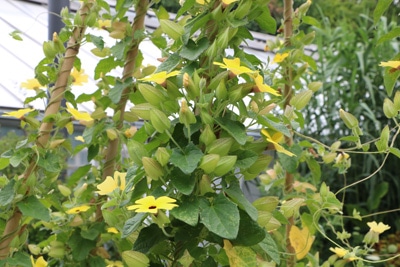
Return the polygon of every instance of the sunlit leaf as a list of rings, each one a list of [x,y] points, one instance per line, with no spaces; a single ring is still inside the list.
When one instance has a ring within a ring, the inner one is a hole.
[[[294,248],[296,254],[296,258],[299,260],[303,259],[308,253],[310,249],[315,237],[310,235],[309,230],[307,227],[302,228],[304,229],[299,229],[296,225],[292,225],[290,230],[289,237],[290,243],[293,248]]]

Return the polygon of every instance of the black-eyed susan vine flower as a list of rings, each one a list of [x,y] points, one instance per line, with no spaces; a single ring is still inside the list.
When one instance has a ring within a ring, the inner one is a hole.
[[[100,29],[106,29],[111,27],[111,20],[98,20],[97,22],[99,30]]]
[[[138,80],[142,81],[153,82],[154,82],[161,85],[164,84],[167,78],[175,76],[179,74],[181,72],[179,71],[173,71],[169,73],[166,72],[166,71],[162,71],[160,72],[154,73],[147,76]]]
[[[24,116],[25,115],[35,110],[35,109],[30,108],[26,108],[24,109],[20,109],[16,111],[8,112],[7,112],[1,115],[5,117],[13,117],[18,119],[22,119]]]
[[[74,207],[70,209],[69,209],[65,212],[68,214],[79,214],[77,213],[85,212],[90,209],[90,206],[88,205],[79,205],[81,206]]]
[[[254,80],[256,84],[256,86],[260,92],[264,92],[269,93],[276,96],[280,96],[280,95],[276,90],[269,86],[264,83],[263,78],[261,75],[257,74],[253,76]]]
[[[34,257],[32,255],[30,256],[31,262],[33,267],[44,267],[48,266],[48,264],[45,259],[41,256],[35,261]]]
[[[135,201],[135,205],[128,206],[127,209],[130,210],[135,210],[135,212],[150,213],[156,214],[159,210],[170,210],[178,206],[177,204],[173,204],[177,201],[175,199],[165,196],[160,197],[156,199],[154,196],[148,196],[141,199]]]
[[[235,75],[240,75],[245,73],[249,74],[253,74],[256,73],[255,71],[250,69],[250,68],[243,66],[241,66],[241,62],[239,58],[227,59],[229,58],[223,58],[223,62],[225,63],[215,62],[213,62],[213,64],[221,67],[222,68],[227,69]]]
[[[73,79],[72,82],[72,84],[78,86],[82,86],[83,84],[88,82],[88,75],[84,74],[84,70],[82,69],[78,71],[75,67],[74,67],[72,71],[71,70],[71,75]]]
[[[126,178],[126,173],[122,173],[117,171],[114,172],[114,177],[108,176],[106,178],[101,184],[97,185],[97,189],[99,189],[100,190],[95,192],[99,194],[100,195],[107,195],[111,193],[119,187],[120,191],[124,191],[126,186],[126,181],[125,176]]]
[[[34,79],[29,79],[24,82],[21,83],[21,87],[29,90],[37,90],[41,88],[43,88],[43,87],[36,78],[32,78]]]
[[[107,229],[107,233],[109,233],[118,234],[119,232],[117,228],[113,227],[108,227]]]
[[[285,52],[287,53],[277,53],[274,58],[273,61],[273,62],[278,63],[280,63],[284,61],[286,57],[287,58],[289,55],[289,53]]]
[[[334,252],[339,258],[343,258],[350,253],[349,251],[343,248],[339,247],[334,247],[336,248],[330,248],[330,251]],[[353,261],[359,258],[352,256],[350,256],[346,259],[349,261]]]
[[[89,113],[85,112],[81,112],[73,108],[73,107],[70,103],[66,103],[67,109],[66,109],[74,118],[76,120],[84,122],[89,123],[93,122],[93,119]]]
[[[395,69],[400,69],[400,61],[388,61],[386,62],[382,62],[378,65],[384,67],[389,67]]]
[[[120,261],[114,261],[108,260],[106,259],[105,261],[107,265],[105,266],[108,267],[124,267],[124,264]]]
[[[371,221],[373,222],[368,222],[367,224],[370,228],[369,232],[365,235],[363,242],[364,242],[367,244],[373,244],[379,242],[379,234],[383,233],[385,231],[390,229],[390,226],[382,223],[383,222],[376,223],[376,221]]]
[[[275,149],[279,152],[283,153],[289,156],[294,156],[296,155],[287,150],[278,143],[281,142],[282,142],[284,138],[283,134],[280,132],[276,132],[271,135],[267,129],[262,129],[261,132],[266,138],[266,140],[274,145]]]

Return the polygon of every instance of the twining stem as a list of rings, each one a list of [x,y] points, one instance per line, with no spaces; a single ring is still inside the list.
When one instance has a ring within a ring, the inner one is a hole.
[[[135,69],[135,64],[139,50],[140,38],[135,38],[135,33],[144,30],[144,25],[145,17],[147,12],[148,4],[148,0],[139,0],[135,8],[136,15],[132,24],[132,31],[134,38],[133,38],[126,56],[126,59],[123,71],[122,81],[126,81],[128,78],[132,77],[133,72]],[[118,156],[119,146],[119,138],[115,138],[114,140],[110,140],[108,144],[103,173],[103,180],[108,176],[112,176],[116,168],[116,160]],[[119,118],[116,124],[116,129],[121,131],[123,124],[125,109],[129,96],[134,87],[128,86],[124,88],[122,93],[121,98],[115,109],[115,113],[119,112]],[[99,205],[96,211],[96,220],[102,220],[101,206]]]
[[[64,98],[64,94],[67,88],[69,76],[80,47],[79,45],[84,37],[85,27],[84,22],[92,4],[90,0],[87,3],[83,4],[80,10],[78,11],[81,17],[82,25],[76,26],[73,31],[66,48],[65,56],[60,68],[60,71],[51,94],[50,99],[44,113],[44,118],[51,116],[49,115],[57,114],[60,108],[62,99]],[[22,215],[19,209],[15,207],[14,212],[7,221],[4,231],[0,240],[0,260],[8,257],[10,249],[10,243],[19,232]],[[53,123],[50,119],[48,122],[42,122],[39,129],[39,134],[35,144],[39,147],[45,148],[49,141],[51,132],[53,128]],[[23,184],[36,170],[36,158],[34,154],[30,163],[24,173],[23,178]],[[25,194],[29,194],[29,189],[28,189]]]
[[[289,47],[291,44],[291,38],[293,34],[292,16],[293,12],[293,0],[284,0],[284,41],[285,47]],[[285,84],[283,92],[284,102],[284,108],[289,105],[290,101],[292,97],[292,82],[293,84],[292,65],[286,65],[285,70]],[[292,215],[292,217],[288,218],[288,223],[286,226],[286,249],[288,254],[287,265],[285,266],[292,267],[295,265],[296,259],[295,255],[295,251],[290,241],[290,232],[291,228],[294,223],[294,219]],[[292,173],[286,172],[285,179],[285,193],[288,194],[292,192],[293,190],[294,177]],[[293,137],[286,137],[285,140],[286,144],[290,147],[293,143]]]

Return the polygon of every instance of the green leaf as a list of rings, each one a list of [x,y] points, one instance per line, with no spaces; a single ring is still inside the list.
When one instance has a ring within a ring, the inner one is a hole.
[[[274,34],[276,33],[276,29],[277,25],[275,19],[272,17],[267,5],[263,5],[265,6],[258,7],[262,9],[262,14],[256,17],[256,21],[262,29],[266,31],[267,33]]]
[[[122,234],[121,238],[125,238],[127,237],[132,233],[140,226],[142,222],[147,216],[147,214],[145,213],[138,213],[133,217],[132,217],[127,220],[126,221],[123,227]]]
[[[104,46],[104,42],[103,37],[99,36],[91,35],[93,34],[88,34],[87,37],[88,41],[92,42],[98,49],[103,50]]]
[[[247,199],[240,188],[238,183],[232,183],[229,188],[224,188],[224,191],[231,200],[239,206],[239,208],[247,212],[248,215],[250,216],[252,220],[256,221],[258,216],[258,212],[257,210]]]
[[[119,66],[120,66],[124,65],[119,61],[117,61],[113,58],[115,57],[107,57],[109,58],[101,59],[97,64],[97,65],[95,69],[95,75],[94,77],[95,79],[99,79],[100,78],[101,74],[105,75],[113,69]]]
[[[209,42],[207,38],[203,37],[195,43],[194,41],[190,39],[187,44],[187,45],[183,47],[180,53],[180,56],[189,60],[195,61],[209,46]]]
[[[34,195],[28,197],[17,203],[17,205],[20,210],[24,216],[28,216],[37,219],[45,221],[49,221],[50,219],[50,214],[49,209],[44,206]]]
[[[104,227],[104,223],[100,223],[96,222],[98,223],[92,223],[89,228],[81,231],[81,236],[86,239],[91,240],[95,240],[99,235],[102,231]]]
[[[62,168],[60,155],[47,152],[44,156],[39,158],[38,165],[39,166],[45,170],[49,172],[51,172],[55,173],[60,172]]]
[[[238,121],[232,120],[228,118],[224,117],[222,118],[215,118],[215,120],[221,127],[223,129],[229,133],[240,145],[244,145],[247,141],[247,137],[246,130],[243,124]]]
[[[368,207],[372,210],[374,210],[378,208],[381,200],[387,193],[389,189],[389,183],[387,182],[382,182],[378,184],[373,188],[372,194],[369,195],[367,203],[368,203]]]
[[[7,263],[9,264],[5,266],[10,266],[27,267],[31,267],[32,265],[30,257],[27,253],[19,251],[18,251],[11,257],[7,258]],[[1,263],[0,261],[0,265],[1,267]]]
[[[120,101],[123,90],[131,83],[131,79],[129,79],[124,82],[117,80],[115,86],[110,90],[109,95],[109,96],[111,100],[114,104],[118,104]]]
[[[7,165],[8,167],[10,162],[9,158],[0,158],[0,170],[1,170],[7,167]]]
[[[263,240],[265,238],[266,234],[265,230],[255,221],[246,213],[242,211],[240,211],[240,221],[238,234],[236,239],[232,241],[235,245],[252,246],[257,244]]]
[[[264,239],[259,245],[271,258],[275,263],[279,265],[280,263],[280,254],[278,250],[277,246],[274,240],[269,233],[267,233]]]
[[[256,254],[251,248],[242,246],[232,246],[228,240],[224,240],[224,249],[229,260],[230,266],[239,267],[237,266],[244,267],[256,267],[257,265],[257,258]]]
[[[178,148],[174,148],[172,152],[172,154],[170,158],[170,162],[182,170],[184,173],[189,174],[193,172],[195,170],[203,155],[202,151],[196,146],[192,143],[190,143],[185,147],[183,151],[182,150]]]
[[[389,152],[398,157],[399,159],[400,157],[400,149],[394,147],[390,147],[389,150]]]
[[[72,175],[68,178],[67,185],[70,186],[74,185],[79,179],[86,175],[91,168],[93,166],[90,164],[82,166],[81,166],[77,168],[75,172],[71,174]]]
[[[149,252],[152,247],[160,243],[167,238],[159,227],[155,224],[152,224],[149,226],[141,229],[137,238],[133,246],[133,250],[136,251],[140,252],[145,254]]]
[[[187,11],[191,9],[195,3],[195,0],[188,0],[184,1],[182,6],[178,11],[176,15],[176,18],[180,17],[182,15]]]
[[[180,192],[185,195],[190,195],[192,192],[195,186],[196,182],[196,178],[191,174],[186,174],[183,172],[178,168],[174,168],[171,172],[171,182],[174,187]]]
[[[15,30],[10,33],[9,34],[12,38],[19,41],[23,41],[22,37],[20,36],[21,32],[17,30]]]
[[[181,60],[181,58],[179,54],[177,53],[173,53],[175,54],[172,54],[163,62],[157,67],[156,73],[159,72],[165,71],[168,73],[172,71],[177,67]]]
[[[310,169],[311,175],[315,184],[319,184],[321,176],[321,168],[319,164],[315,159],[311,158],[307,158],[306,161],[308,168]]]
[[[258,159],[258,155],[254,152],[250,150],[239,150],[232,153],[232,155],[237,155],[237,160],[235,164],[236,167],[242,169],[246,169],[253,165],[257,160]]]
[[[85,260],[88,256],[91,250],[96,247],[96,240],[89,240],[82,237],[80,233],[80,228],[77,228],[72,234],[67,243],[71,249],[72,253],[72,256],[75,262],[77,262]]]
[[[273,121],[273,120],[268,118],[265,116],[258,116],[257,118],[259,123],[262,125],[280,132],[284,135],[288,137],[292,136],[289,130],[285,124]]]
[[[175,217],[175,218],[184,222],[192,226],[196,226],[198,224],[199,216],[199,201],[196,199],[191,198],[187,197],[182,197],[181,202],[178,207],[176,207],[170,211],[170,214]]]
[[[377,45],[378,45],[384,42],[393,40],[398,37],[400,36],[400,27],[395,27],[387,33],[380,37],[378,41],[377,40]]]
[[[393,1],[394,0],[379,0],[377,4],[373,13],[374,24],[375,24],[379,21],[383,14],[389,7]]]
[[[239,223],[240,219],[239,212],[236,205],[234,204],[221,194],[216,196],[212,201],[212,203],[207,203],[207,206],[203,205],[201,207],[200,215],[201,221],[206,227],[210,231],[224,238],[229,239],[235,239],[237,236],[239,228]]]
[[[301,198],[293,198],[283,203],[281,207],[281,210],[284,216],[287,218],[294,216],[299,213],[300,206],[304,203],[305,200]]]
[[[321,28],[321,25],[319,21],[313,17],[307,16],[303,16],[302,18],[302,22],[309,25],[317,27],[317,28]]]
[[[14,198],[14,194],[15,190],[14,191],[15,180],[13,179],[7,183],[7,185],[0,190],[0,206],[4,207],[8,205],[12,202]]]

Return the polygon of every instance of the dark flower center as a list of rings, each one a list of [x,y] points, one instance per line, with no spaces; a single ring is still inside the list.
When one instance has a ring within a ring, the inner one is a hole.
[[[149,209],[156,209],[158,207],[154,206],[150,206]]]

